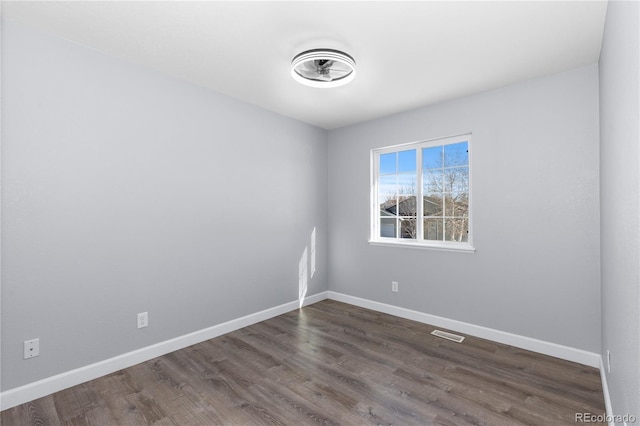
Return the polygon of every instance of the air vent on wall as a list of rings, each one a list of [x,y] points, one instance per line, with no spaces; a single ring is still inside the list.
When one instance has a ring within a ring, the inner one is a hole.
[[[439,330],[433,330],[431,334],[445,339],[453,341],[457,343],[462,343],[465,338],[464,336],[461,336],[446,332]]]

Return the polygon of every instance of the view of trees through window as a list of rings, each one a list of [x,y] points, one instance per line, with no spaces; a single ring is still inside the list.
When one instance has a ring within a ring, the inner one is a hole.
[[[414,148],[395,151],[384,151],[377,154],[377,200],[379,207],[378,218],[379,224],[377,237],[433,241],[468,242],[469,218],[469,141],[459,139],[454,142],[438,144],[429,143],[419,144]],[[422,206],[417,202],[422,198]]]

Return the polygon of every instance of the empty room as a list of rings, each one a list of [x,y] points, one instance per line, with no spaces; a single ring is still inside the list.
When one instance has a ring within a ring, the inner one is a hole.
[[[1,1],[1,143],[0,424],[6,425],[568,425],[585,423],[624,426],[640,424],[640,3],[636,1]]]

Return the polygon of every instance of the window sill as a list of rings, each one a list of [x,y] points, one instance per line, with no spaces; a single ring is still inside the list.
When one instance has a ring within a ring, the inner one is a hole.
[[[417,249],[425,249],[445,251],[451,251],[469,253],[475,253],[475,249],[473,246],[466,244],[448,243],[433,243],[427,244],[423,243],[411,242],[410,240],[404,241],[391,240],[387,241],[377,240],[369,240],[370,245],[380,246],[397,247]]]

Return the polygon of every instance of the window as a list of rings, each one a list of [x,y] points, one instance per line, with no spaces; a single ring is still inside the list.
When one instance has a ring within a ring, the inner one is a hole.
[[[474,251],[471,243],[470,184],[470,135],[453,137],[372,150],[372,210],[371,243],[392,244]]]

